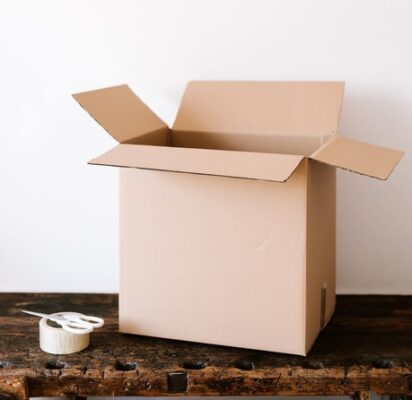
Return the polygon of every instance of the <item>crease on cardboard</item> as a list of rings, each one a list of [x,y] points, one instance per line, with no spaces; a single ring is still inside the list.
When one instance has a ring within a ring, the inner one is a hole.
[[[265,249],[270,242],[271,238],[271,234],[269,233],[267,233],[265,237],[262,239],[260,243],[251,248],[252,251],[260,252],[261,251],[265,250]]]
[[[110,167],[117,167],[127,169],[134,169],[155,171],[164,172],[178,173],[194,175],[200,175],[207,176],[224,178],[241,179],[261,181],[270,182],[285,183],[293,173],[293,171],[289,176],[283,180],[276,180],[272,179],[258,178],[244,176],[226,175],[213,173],[207,173],[184,171],[169,169],[165,169],[142,167],[132,167],[128,166],[97,162],[91,159],[88,163],[90,165],[94,165]]]

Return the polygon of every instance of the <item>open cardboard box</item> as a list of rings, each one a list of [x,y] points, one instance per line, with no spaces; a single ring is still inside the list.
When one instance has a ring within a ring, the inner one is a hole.
[[[120,328],[122,332],[296,354],[306,355],[320,331],[332,315],[335,304],[335,166],[385,181],[402,156],[403,152],[345,138],[337,133],[344,86],[343,82],[251,82],[195,81],[188,84],[174,125],[171,129],[157,116],[125,85],[77,94],[73,96],[91,116],[119,142],[116,147],[90,162],[92,164],[125,167],[120,170]]]

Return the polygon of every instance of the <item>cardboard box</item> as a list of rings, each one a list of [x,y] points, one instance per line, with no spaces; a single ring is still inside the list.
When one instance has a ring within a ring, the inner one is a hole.
[[[188,84],[174,125],[171,129],[157,116],[125,85],[76,94],[75,98],[89,114],[121,144],[89,163],[121,167],[120,175],[120,332],[296,354],[306,355],[320,331],[332,315],[335,305],[335,166],[385,181],[402,156],[402,152],[345,138],[337,133],[344,86],[343,82],[237,82],[195,81]]]

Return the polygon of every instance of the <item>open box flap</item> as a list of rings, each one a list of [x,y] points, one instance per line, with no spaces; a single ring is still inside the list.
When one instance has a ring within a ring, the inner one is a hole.
[[[168,128],[166,124],[137,97],[127,85],[122,85],[113,87],[74,94],[73,97],[113,138],[122,143],[132,140],[142,135],[162,129]]]
[[[328,142],[310,156],[311,159],[337,167],[345,169],[354,172],[383,180],[387,179],[405,152],[378,146],[367,143],[346,138],[339,135],[334,135]]]
[[[181,172],[197,174],[212,175],[282,182],[287,180],[305,156],[262,153],[241,152],[187,148],[125,144],[120,144],[104,154],[90,161],[89,164],[105,165],[112,166]]]
[[[259,81],[192,81],[187,85],[176,120],[173,126],[173,130],[178,131],[241,134],[313,136],[323,136],[336,133],[344,90],[344,82],[281,82]]]

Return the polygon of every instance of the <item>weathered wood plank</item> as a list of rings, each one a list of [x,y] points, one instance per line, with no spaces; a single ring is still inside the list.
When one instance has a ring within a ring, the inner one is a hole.
[[[0,376],[0,400],[28,400],[29,396],[28,391],[27,379],[23,376],[11,376],[5,375],[7,376]]]
[[[117,295],[85,294],[0,294],[0,391],[21,400],[26,396],[106,396],[249,395],[351,395],[361,400],[370,392],[397,395],[412,395],[412,296],[339,296],[335,316],[320,336],[308,357],[304,357],[128,335],[117,332]],[[62,356],[54,356],[41,352],[38,346],[37,319],[20,313],[22,307],[48,313],[71,310],[102,316],[106,321],[106,326],[91,335],[91,346],[81,353]],[[14,381],[17,386],[4,383]]]
[[[371,398],[371,393],[367,391],[363,391],[365,392],[356,392],[355,394],[351,395],[351,399],[354,400],[370,400]]]

